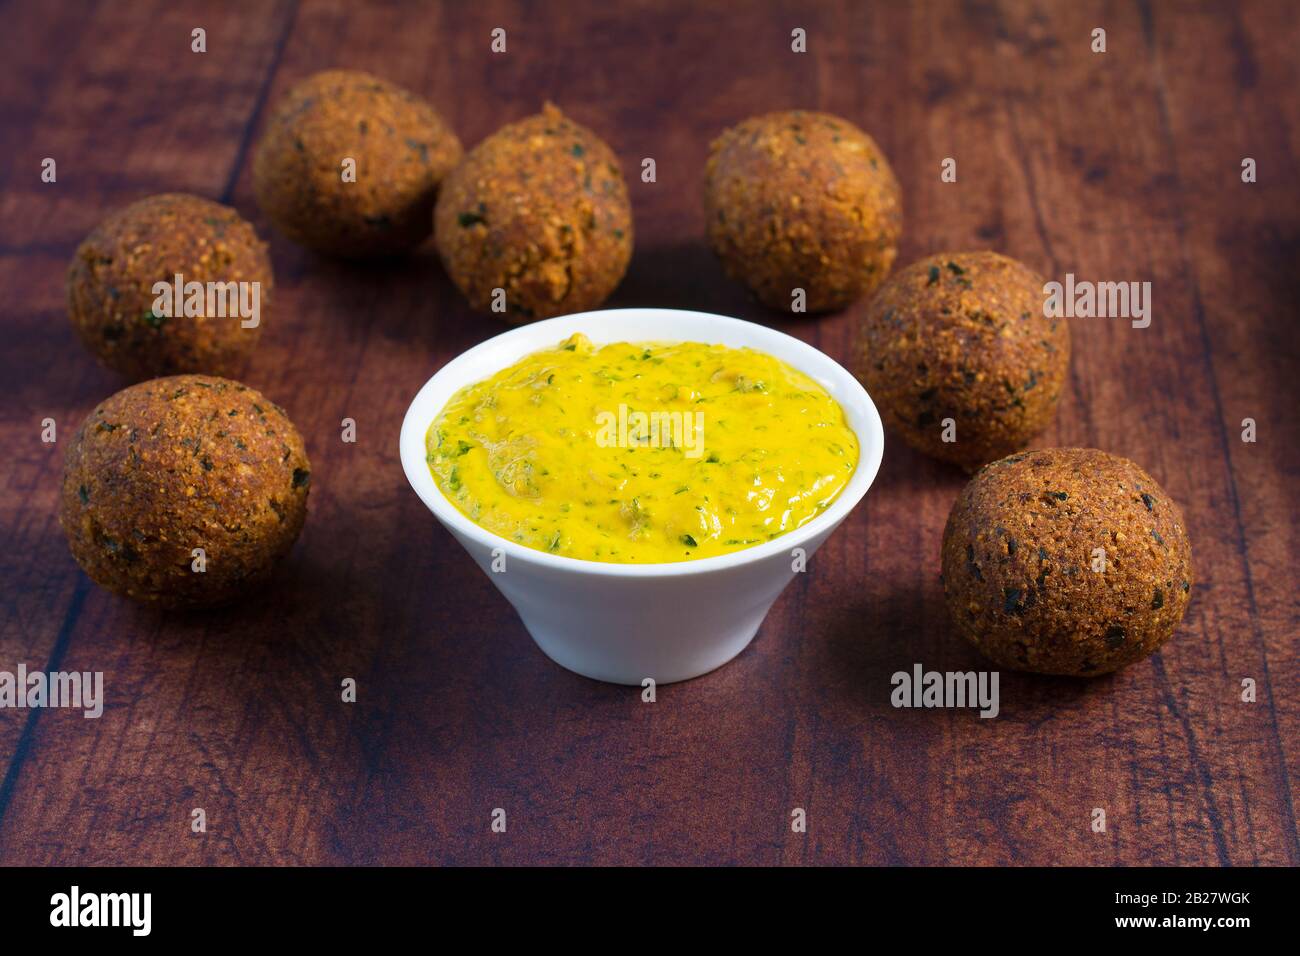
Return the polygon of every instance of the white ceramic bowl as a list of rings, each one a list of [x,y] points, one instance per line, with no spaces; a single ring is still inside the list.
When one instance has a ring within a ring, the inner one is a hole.
[[[515,609],[540,648],[557,663],[589,678],[638,686],[647,677],[664,684],[700,676],[731,660],[750,642],[770,608],[795,573],[793,551],[799,547],[808,559],[862,498],[878,472],[883,450],[883,428],[875,406],[854,376],[817,349],[762,325],[705,313],[647,308],[580,313],[525,325],[492,338],[452,360],[426,383],[409,406],[401,431],[400,454],[406,476],[421,499],[470,554]],[[425,437],[433,420],[459,388],[481,381],[534,351],[553,346],[577,331],[596,342],[691,341],[755,349],[777,357],[813,378],[839,402],[860,443],[859,463],[847,486],[827,510],[801,527],[768,542],[721,556],[674,563],[623,564],[588,561],[541,552],[501,537],[474,523],[440,492],[426,461]]]

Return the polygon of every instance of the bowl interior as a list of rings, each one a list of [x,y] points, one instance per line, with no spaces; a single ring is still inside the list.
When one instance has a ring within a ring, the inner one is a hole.
[[[883,451],[883,429],[875,406],[855,377],[824,353],[790,336],[758,324],[706,313],[648,308],[633,308],[583,313],[537,322],[507,331],[461,354],[438,371],[415,396],[405,417],[400,435],[400,454],[405,474],[417,494],[442,522],[467,537],[503,550],[509,559],[609,575],[665,575],[700,572],[737,565],[791,549],[821,529],[838,523],[861,499],[878,471]],[[657,341],[666,342],[691,341],[754,349],[775,356],[816,380],[841,406],[860,443],[858,466],[846,487],[827,510],[803,526],[764,544],[722,555],[690,561],[656,564],[613,564],[547,554],[504,539],[475,524],[441,493],[426,462],[425,438],[431,422],[459,389],[487,378],[531,353],[554,345],[579,331],[596,343]]]

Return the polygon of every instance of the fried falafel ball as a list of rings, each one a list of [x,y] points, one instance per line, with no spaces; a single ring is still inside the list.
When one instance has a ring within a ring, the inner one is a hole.
[[[1016,260],[988,251],[934,254],[899,271],[878,291],[866,311],[855,347],[856,371],[890,427],[917,450],[971,470],[1022,448],[1051,422],[1068,376],[1070,337],[1066,321],[1044,316],[1044,279]]]
[[[187,372],[230,374],[239,371],[259,340],[274,281],[267,248],[250,224],[231,208],[193,195],[175,193],[152,196],[118,210],[101,222],[81,243],[70,266],[67,281],[70,318],[85,346],[105,364],[133,381],[155,376]],[[155,283],[164,282],[171,290],[178,274],[184,284],[198,282],[205,288],[201,315],[186,315],[185,303],[168,294],[166,308],[159,308]],[[255,304],[256,315],[242,316],[243,306]],[[221,285],[214,296],[206,295],[209,282]]]
[[[1150,655],[1173,635],[1188,605],[1193,577],[1190,545],[1181,511],[1154,479],[1132,461],[1094,449],[1062,448],[1025,452],[989,464],[966,486],[950,513],[941,547],[944,597],[956,630],[1000,666],[1048,674],[1088,676],[1110,672]]]
[[[597,308],[621,281],[630,260],[633,241],[631,208],[619,161],[611,149],[593,132],[569,119],[548,102],[541,113],[505,126],[476,146],[446,179],[438,200],[435,216],[436,243],[447,273],[476,310],[501,311],[507,320],[518,323]]]
[[[432,232],[431,216],[440,182],[462,157],[460,140],[433,107],[419,96],[363,71],[331,70],[312,75],[292,88],[274,110],[254,158],[254,187],[261,210],[293,241],[327,255],[356,258],[385,256],[403,252],[421,243]]]
[[[788,111],[752,117],[727,130],[712,142],[705,175],[705,213],[708,239],[728,275],[744,283],[764,306],[785,311],[797,311],[796,289],[803,289],[807,313],[841,309],[879,286],[892,268],[902,227],[901,190],[891,168],[873,138],[846,120],[821,112]]]
[[[184,375],[150,380],[127,388],[106,399],[86,418],[66,452],[60,520],[75,560],[95,582],[113,592],[143,603],[173,609],[229,603],[265,579],[294,543],[305,521],[311,469],[301,436],[282,409],[248,386],[215,376]]]

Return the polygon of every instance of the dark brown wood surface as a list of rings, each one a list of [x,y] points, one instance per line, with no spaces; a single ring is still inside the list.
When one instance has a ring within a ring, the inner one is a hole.
[[[3,290],[0,428],[0,666],[104,672],[107,706],[98,721],[69,710],[0,711],[0,863],[356,864],[427,863],[1300,864],[1296,811],[1300,760],[1300,608],[1296,598],[1300,267],[1300,30],[1292,3],[1041,2],[752,4],[674,3],[136,3],[9,3],[0,35],[0,286]],[[1035,444],[1095,446],[1136,459],[1184,507],[1199,580],[1182,629],[1163,652],[1112,677],[1083,682],[1003,673],[997,720],[966,711],[893,709],[889,675],[918,663],[941,671],[985,666],[947,627],[937,576],[941,528],[964,477],[890,440],[876,486],[777,604],[750,649],[711,676],[659,689],[658,700],[574,676],[543,658],[503,599],[410,491],[396,456],[399,422],[412,395],[445,361],[504,327],[465,308],[429,249],[387,265],[344,265],[311,255],[275,235],[252,199],[249,157],[270,103],[307,73],[334,65],[370,69],[429,97],[469,145],[551,99],[606,137],[629,170],[638,241],[629,274],[609,304],[689,307],[769,322],[844,360],[860,307],[802,322],[763,312],[726,279],[702,241],[701,171],[710,138],[746,115],[793,106],[828,110],[856,121],[880,142],[903,184],[906,218],[900,263],[945,248],[994,247],[1052,276],[1153,282],[1153,324],[1139,331],[1120,319],[1073,320],[1073,372],[1055,424]],[[85,413],[123,384],[82,350],[66,317],[64,273],[77,242],[109,211],[153,192],[186,190],[233,204],[271,238],[278,298],[245,380],[285,406],[306,438],[314,469],[308,526],[274,585],[240,607],[189,616],[140,609],[91,585],[72,561],[56,520],[63,447]],[[657,183],[634,178],[642,156],[657,159]],[[207,29],[208,53],[190,53],[190,29]],[[792,28],[808,30],[808,54],[790,52]],[[489,32],[507,29],[508,53],[490,53]],[[58,160],[57,184],[39,181],[42,158]],[[958,160],[958,183],[939,181],[944,157]],[[57,420],[60,442],[40,442],[43,418]],[[1092,28],[1106,28],[1108,52],[1090,52]],[[192,808],[206,809],[208,832],[190,833]],[[1241,182],[1242,158],[1257,160],[1258,183]],[[808,833],[790,832],[794,807],[807,810]],[[340,441],[342,418],[357,420],[357,443]],[[358,702],[340,702],[345,677],[358,681]],[[1258,422],[1258,442],[1241,442],[1242,419]],[[507,833],[490,831],[493,809],[507,810]],[[1257,702],[1240,701],[1243,678],[1258,682]],[[1106,832],[1090,828],[1095,807],[1106,810]]]

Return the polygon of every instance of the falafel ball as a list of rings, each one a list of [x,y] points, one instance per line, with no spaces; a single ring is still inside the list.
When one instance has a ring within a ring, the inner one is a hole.
[[[308,77],[288,91],[273,113],[255,155],[253,179],[258,202],[265,213],[288,238],[324,254],[355,258],[391,255],[416,246],[430,235],[432,211],[440,182],[462,157],[462,147],[456,135],[430,104],[410,92],[367,72],[331,69]],[[354,179],[346,179],[348,159],[355,161]]]
[[[745,283],[764,306],[785,311],[795,311],[794,289],[804,289],[806,312],[820,312],[842,308],[878,287],[893,266],[902,227],[901,190],[891,168],[874,140],[849,121],[821,112],[788,111],[752,117],[727,130],[712,142],[705,175],[705,208],[707,237],[729,276]]]
[[[171,608],[208,606],[229,602],[263,580],[294,543],[305,521],[311,469],[301,436],[282,409],[248,386],[218,377],[187,375],[150,380],[124,389],[105,400],[84,421],[66,453],[60,519],[74,558],[94,581],[109,590],[142,603]]]
[[[518,323],[598,308],[621,281],[630,260],[633,241],[631,208],[619,161],[609,146],[590,130],[568,119],[550,102],[540,114],[506,125],[474,148],[445,181],[435,212],[436,244],[447,272],[475,310],[502,311],[507,320]],[[496,289],[505,291],[502,303]]]
[[[260,337],[273,285],[272,268],[265,243],[235,210],[197,196],[175,193],[150,196],[114,212],[96,227],[80,245],[70,265],[67,282],[70,317],[83,343],[106,365],[134,381],[154,376],[188,372],[231,374],[239,371]],[[182,303],[171,302],[169,315],[159,315],[154,308],[158,295],[152,290],[157,281],[172,286],[178,273],[185,283],[257,283],[258,323],[245,328],[238,301],[223,295],[210,315],[206,293],[203,316],[186,315]]]
[[[889,426],[917,450],[970,470],[1022,448],[1051,421],[1069,372],[1070,332],[1064,320],[1044,316],[1043,278],[1016,260],[988,251],[931,255],[898,272],[879,290],[867,309],[856,344],[855,369]]]
[[[1181,511],[1161,487],[1134,462],[1093,449],[1060,448],[1025,452],[989,464],[966,486],[950,513],[941,547],[944,597],[956,630],[1000,666],[1048,674],[1088,676],[1110,672],[1148,656],[1173,635],[1189,602],[1192,578],[1191,551]]]

